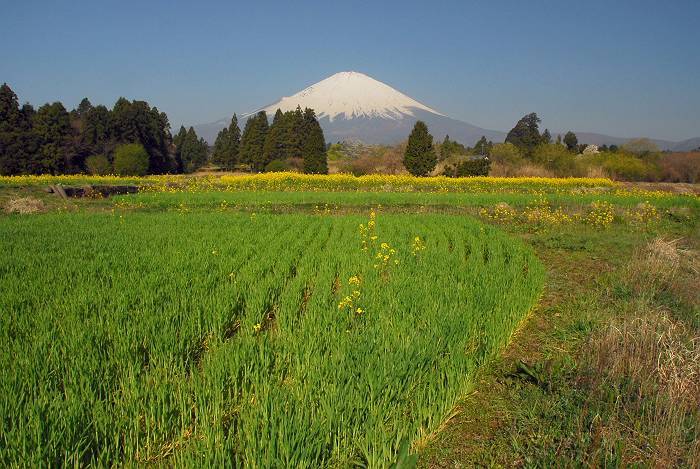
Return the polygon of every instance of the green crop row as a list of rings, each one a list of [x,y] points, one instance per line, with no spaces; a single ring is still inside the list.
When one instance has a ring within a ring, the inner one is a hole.
[[[414,441],[435,430],[470,383],[475,369],[502,347],[540,294],[544,271],[529,248],[492,228],[465,217],[438,215],[395,215],[323,217],[305,214],[272,215],[225,212],[118,212],[110,213],[55,213],[32,216],[5,216],[0,221],[0,367],[0,462],[5,466],[162,464],[180,466],[320,467],[359,464],[381,468],[394,459],[402,437]]]

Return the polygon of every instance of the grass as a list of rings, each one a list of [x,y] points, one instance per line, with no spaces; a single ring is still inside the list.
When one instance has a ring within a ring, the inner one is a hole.
[[[533,245],[549,273],[540,307],[499,359],[480,370],[474,392],[459,404],[443,431],[421,451],[420,467],[524,466],[533,467],[696,467],[700,458],[700,415],[698,403],[698,355],[700,306],[697,281],[698,215],[683,224],[671,219],[641,231],[625,225],[612,225],[607,230],[587,231],[575,226],[561,226],[542,232],[516,230]]]
[[[151,187],[166,191],[103,199],[62,200],[41,192],[40,186],[0,187],[0,204],[27,197],[42,200],[44,213],[0,215],[1,243],[5,253],[0,269],[4,296],[2,330],[14,348],[3,349],[4,378],[0,453],[3,462],[29,465],[70,463],[187,465],[216,464],[346,466],[355,464],[382,467],[402,456],[406,436],[422,467],[525,466],[694,467],[700,459],[700,423],[698,389],[700,207],[697,197],[579,182],[548,186],[545,181],[461,182],[457,192],[428,192],[428,187],[380,186],[348,179],[335,180],[329,193],[315,179],[302,181],[301,190],[292,191],[292,179],[268,179],[262,186],[276,190],[250,191],[252,179],[234,188],[203,181]],[[356,226],[368,226],[367,212],[379,205],[377,243],[367,250],[401,260],[396,267],[369,259]],[[520,321],[537,293],[538,265],[525,245],[530,245],[547,271],[543,296],[526,321]],[[529,289],[514,280],[513,252],[534,269]],[[354,275],[361,279],[357,300],[349,281]],[[36,370],[43,379],[25,380],[25,369]],[[415,235],[427,246],[414,257]],[[477,265],[459,261],[468,250]]]
[[[358,464],[380,467],[395,457],[403,437],[416,442],[435,430],[470,383],[474,370],[500,350],[539,295],[543,271],[528,247],[469,218],[433,214],[420,216],[379,214],[372,229],[366,217],[188,212],[51,213],[29,216],[5,216],[0,223],[0,244],[5,255],[0,262],[2,352],[0,458],[7,465],[102,465],[146,463],[313,467]],[[367,227],[365,252],[357,228],[361,222]]]

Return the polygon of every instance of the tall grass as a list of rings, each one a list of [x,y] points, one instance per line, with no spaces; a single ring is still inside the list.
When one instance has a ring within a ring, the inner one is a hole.
[[[468,218],[433,215],[378,215],[376,237],[367,252],[361,251],[357,228],[367,217],[212,213],[91,213],[6,216],[0,220],[0,367],[0,460],[3,465],[132,465],[146,462],[193,466],[310,467],[361,464],[381,468],[394,458],[402,437],[415,441],[435,429],[470,383],[474,370],[501,347],[539,295],[544,272],[528,247]],[[397,251],[385,267],[374,268],[381,241]],[[427,248],[413,255],[411,244],[418,235]],[[345,296],[353,296],[353,309],[337,307]]]

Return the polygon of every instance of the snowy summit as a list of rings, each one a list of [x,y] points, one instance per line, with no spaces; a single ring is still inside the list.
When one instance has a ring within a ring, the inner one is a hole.
[[[337,73],[289,97],[284,97],[277,102],[262,109],[269,115],[273,115],[280,108],[283,112],[293,110],[297,107],[314,109],[319,118],[327,118],[332,121],[339,117],[346,119],[361,118],[376,118],[396,120],[415,116],[415,110],[421,110],[442,116],[442,114],[424,105],[389,86],[362,73],[351,71]]]

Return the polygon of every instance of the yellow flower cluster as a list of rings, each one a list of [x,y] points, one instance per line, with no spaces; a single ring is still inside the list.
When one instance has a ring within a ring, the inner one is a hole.
[[[660,215],[656,207],[647,201],[646,201],[639,204],[633,209],[627,211],[626,214],[632,224],[641,225],[649,225],[655,223],[660,219]]]
[[[526,207],[522,214],[523,219],[529,223],[542,226],[543,225],[560,225],[571,222],[572,218],[563,211],[561,207],[553,210],[550,205],[548,200],[542,196]]]
[[[413,256],[417,256],[420,252],[424,251],[426,248],[425,242],[418,236],[417,236],[413,239],[412,246],[412,254]]]
[[[346,310],[353,313],[358,316],[364,313],[364,309],[356,305],[361,295],[361,291],[359,290],[361,283],[361,279],[357,276],[351,276],[348,281],[348,285],[354,289],[351,294],[344,297],[338,304],[338,310]]]
[[[133,184],[140,185],[144,191],[168,192],[237,191],[243,190],[288,191],[317,191],[321,192],[336,191],[446,192],[507,192],[544,189],[556,192],[568,192],[582,188],[593,190],[609,190],[618,184],[608,179],[596,178],[478,177],[452,178],[442,176],[430,177],[416,177],[408,175],[367,175],[358,177],[348,174],[315,175],[284,172],[242,175],[202,176],[176,175],[161,175],[133,177],[76,175],[4,176],[0,178],[0,185],[19,185],[62,184],[73,185],[96,184]]]
[[[376,213],[373,208],[370,212],[369,220],[366,225],[361,223],[359,226],[359,231],[361,243],[361,249],[364,251],[368,251],[371,245],[372,247],[377,240],[376,229]]]
[[[390,265],[398,265],[399,263],[398,259],[394,259],[396,252],[387,242],[381,243],[379,251],[375,255],[376,264],[374,264],[374,268],[379,270],[384,273],[387,272]]]
[[[487,218],[495,222],[502,223],[507,223],[513,221],[517,215],[517,211],[508,204],[504,202],[500,202],[491,210],[484,208],[480,209],[479,213],[482,217]]]
[[[591,208],[585,219],[586,222],[596,228],[606,228],[612,224],[614,220],[614,208],[612,204],[606,201],[595,201],[591,204]]]

